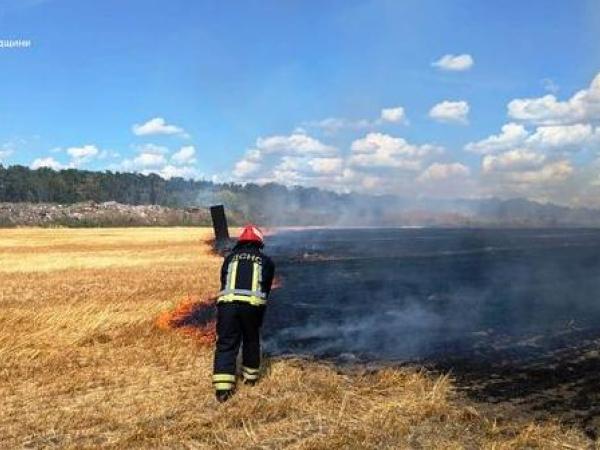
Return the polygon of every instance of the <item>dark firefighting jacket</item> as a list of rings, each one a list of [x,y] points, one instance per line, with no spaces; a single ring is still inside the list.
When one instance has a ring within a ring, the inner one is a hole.
[[[238,301],[245,302],[257,306],[265,305],[271,290],[275,269],[274,263],[267,255],[263,254],[258,245],[250,243],[236,245],[230,254],[226,257],[221,270],[221,289],[217,303]]]

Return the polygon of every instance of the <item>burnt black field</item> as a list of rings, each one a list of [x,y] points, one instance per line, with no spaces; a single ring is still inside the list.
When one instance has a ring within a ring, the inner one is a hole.
[[[344,229],[288,232],[276,235],[269,243],[269,250],[278,264],[278,273],[283,276],[284,288],[274,293],[269,309],[266,339],[271,353],[296,352],[328,357],[370,359],[409,359],[445,356],[470,350],[474,338],[495,334],[516,338],[532,337],[565,329],[600,325],[600,230],[532,230]]]
[[[525,230],[419,229],[339,229],[282,232],[270,238],[267,249],[277,263],[278,274],[283,277],[283,288],[275,291],[270,300],[264,328],[265,351],[273,356],[301,355],[332,360],[338,363],[418,363],[436,370],[451,371],[474,396],[493,402],[500,401],[523,402],[538,412],[560,412],[585,425],[600,414],[594,405],[598,403],[600,358],[600,230],[580,229]]]

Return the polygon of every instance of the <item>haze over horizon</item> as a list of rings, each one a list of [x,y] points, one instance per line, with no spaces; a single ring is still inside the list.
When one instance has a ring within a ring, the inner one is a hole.
[[[544,1],[484,3],[473,0],[423,1],[244,1],[233,7],[217,1],[108,1],[93,4],[67,0],[0,0],[0,81],[5,88],[0,103],[0,164],[39,167],[129,171],[237,182],[275,182],[366,193],[449,198],[517,197],[572,206],[600,207],[600,3],[590,0],[553,4]]]

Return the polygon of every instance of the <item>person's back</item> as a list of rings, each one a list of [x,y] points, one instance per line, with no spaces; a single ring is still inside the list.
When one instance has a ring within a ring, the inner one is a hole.
[[[242,375],[245,382],[252,384],[258,379],[260,368],[260,330],[268,297],[270,293],[275,270],[274,262],[262,252],[263,236],[257,227],[251,225],[244,228],[237,245],[225,259],[221,271],[221,291],[217,300],[217,340],[215,354],[213,380],[218,401],[223,401],[229,398],[235,388],[236,360],[240,345],[242,343]]]

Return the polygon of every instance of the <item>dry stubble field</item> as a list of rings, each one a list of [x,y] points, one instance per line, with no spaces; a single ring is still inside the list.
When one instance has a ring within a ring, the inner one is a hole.
[[[308,449],[364,448],[593,448],[580,431],[549,423],[535,424],[520,420],[494,417],[494,411],[472,404],[455,394],[450,378],[429,376],[416,370],[402,369],[340,373],[330,365],[293,359],[268,361],[261,384],[252,388],[241,386],[233,400],[221,406],[214,401],[210,380],[212,348],[198,346],[190,337],[155,326],[160,312],[171,309],[189,295],[209,296],[216,291],[220,258],[210,253],[209,230],[185,228],[147,228],[139,229],[0,229],[0,448],[285,448]]]

